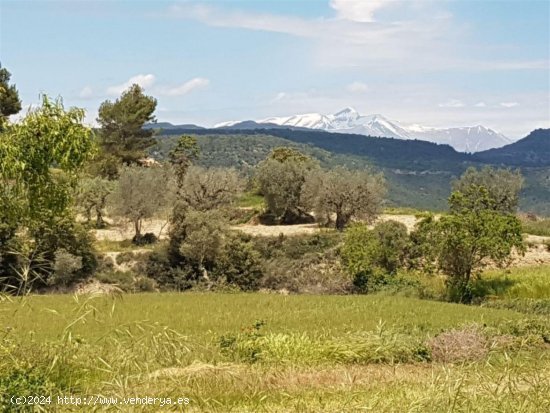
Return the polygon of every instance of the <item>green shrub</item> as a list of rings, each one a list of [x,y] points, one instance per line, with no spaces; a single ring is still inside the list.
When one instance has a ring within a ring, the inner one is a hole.
[[[157,285],[156,281],[150,278],[141,276],[136,278],[133,284],[133,289],[137,292],[153,292],[157,290]]]
[[[78,271],[82,270],[82,257],[78,257],[71,254],[64,249],[61,249],[55,252],[54,273],[47,281],[52,285],[68,285],[72,283],[77,276]]]
[[[114,268],[114,261],[112,257],[108,255],[99,254],[97,257],[97,261],[98,265],[96,271],[97,272],[103,272],[112,271]]]
[[[540,317],[536,318],[526,318],[518,320],[512,320],[502,323],[499,327],[500,332],[506,334],[510,334],[517,337],[522,337],[526,338],[533,337],[540,340],[546,344],[550,343],[550,320],[546,317]]]
[[[258,290],[263,273],[260,259],[260,255],[255,249],[250,237],[245,235],[237,234],[231,234],[224,246],[223,250],[216,264],[215,275],[217,281],[222,279],[229,284],[234,285],[245,291],[254,290]]]
[[[0,412],[14,412],[41,411],[33,408],[38,406],[21,405],[17,406],[12,404],[10,400],[12,396],[25,397],[37,396],[54,397],[80,390],[82,381],[89,379],[89,371],[81,368],[78,359],[85,348],[79,340],[74,337],[68,341],[56,341],[52,343],[37,342],[28,339],[15,341],[4,338],[0,341]],[[55,406],[55,401],[53,400],[51,406]],[[88,353],[87,358],[91,358]]]
[[[309,253],[305,255],[300,259],[291,259],[283,256],[271,259],[263,264],[264,277],[262,281],[262,287],[271,290],[285,290],[289,292],[299,293],[330,294],[340,294],[352,292],[352,278],[341,266],[340,260],[335,250],[330,250],[323,253]]]
[[[103,283],[116,285],[117,286],[124,291],[132,291],[134,284],[134,277],[131,272],[113,271],[109,272],[100,272],[95,274],[95,278],[99,281]]]
[[[376,290],[390,283],[397,270],[403,266],[405,261],[406,248],[408,243],[407,229],[403,224],[393,221],[388,221],[377,224],[371,231],[365,224],[357,224],[352,226],[346,231],[344,243],[341,249],[342,260],[346,268],[354,278],[353,284],[358,292],[364,293]]]
[[[116,257],[116,261],[117,265],[120,265],[128,263],[134,261],[135,257],[136,254],[130,251],[120,252]]]
[[[143,273],[149,278],[154,279],[161,290],[172,290],[181,291],[189,289],[197,284],[197,270],[191,266],[191,264],[185,261],[183,257],[175,261],[176,256],[171,252],[171,244],[167,245],[162,244],[158,246],[146,256],[145,262],[139,265]]]
[[[48,372],[38,367],[29,366],[27,367],[13,367],[0,373],[0,411],[5,412],[21,412],[30,411],[28,405],[15,405],[11,403],[11,397],[51,397],[56,392],[55,385],[50,379]]]
[[[158,240],[157,236],[153,233],[148,232],[142,235],[137,235],[132,238],[132,243],[135,245],[148,245],[155,244]]]
[[[256,248],[264,259],[269,259],[277,257],[285,257],[291,259],[299,259],[309,253],[316,253],[321,254],[335,247],[341,242],[342,238],[341,234],[335,231],[319,232],[312,235],[301,235],[286,237],[283,235],[276,237],[257,237],[253,239]]]

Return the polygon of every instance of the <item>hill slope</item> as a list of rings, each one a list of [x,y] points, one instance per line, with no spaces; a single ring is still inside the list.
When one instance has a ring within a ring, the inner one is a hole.
[[[389,186],[388,203],[393,206],[406,206],[430,210],[442,210],[446,208],[446,200],[450,193],[450,183],[469,166],[479,167],[488,164],[493,164],[520,167],[526,179],[526,187],[522,196],[521,210],[550,215],[550,163],[535,167],[484,160],[477,156],[457,152],[449,146],[420,141],[370,137],[350,134],[335,134],[322,131],[279,129],[235,130],[219,129],[174,129],[162,131],[163,135],[158,137],[158,144],[153,150],[153,156],[162,159],[174,145],[179,135],[186,134],[196,136],[203,153],[200,163],[206,166],[232,166],[248,171],[264,158],[273,148],[281,146],[292,146],[309,155],[319,159],[323,167],[332,167],[336,165],[344,165],[350,168],[363,168],[370,167],[382,171],[386,177]]]
[[[484,162],[489,162],[495,164],[501,164],[519,166],[550,166],[550,129],[537,129],[532,132],[526,137],[516,142],[501,148],[487,150],[476,154],[474,158]]]

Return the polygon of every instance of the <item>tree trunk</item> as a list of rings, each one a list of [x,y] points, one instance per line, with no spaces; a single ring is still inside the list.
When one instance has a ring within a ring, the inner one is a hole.
[[[87,208],[89,209],[86,209],[86,214],[85,212],[86,218],[86,220],[88,224],[91,222],[91,208]]]
[[[336,217],[336,229],[339,231],[343,231],[347,223],[347,220],[344,214],[340,212],[337,212]]]
[[[211,281],[209,277],[207,269],[203,266],[202,261],[199,265],[199,269],[202,273],[202,276],[207,283],[207,289],[210,290],[210,287],[211,289],[213,283]]]
[[[134,221],[135,234],[135,238],[136,240],[140,238],[141,236],[141,221],[142,220],[138,219]]]
[[[96,209],[96,228],[104,228],[105,224],[104,220],[103,219],[101,211],[98,209]]]

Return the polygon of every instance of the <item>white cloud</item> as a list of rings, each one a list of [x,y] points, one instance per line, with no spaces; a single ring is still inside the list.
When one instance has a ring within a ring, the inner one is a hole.
[[[346,88],[348,92],[355,93],[366,93],[369,89],[369,88],[365,83],[359,82],[354,82],[352,83],[347,85]]]
[[[475,104],[474,103],[474,107],[482,108],[487,106],[485,102],[481,101],[479,102]]]
[[[502,102],[501,101],[500,106],[507,108],[510,108],[518,106],[520,104],[517,102]]]
[[[111,86],[107,88],[107,94],[110,95],[115,96],[119,95],[130,87],[134,84],[137,84],[143,88],[147,88],[152,86],[156,80],[155,76],[152,74],[139,74],[132,77],[122,84],[116,85]]]
[[[285,92],[278,92],[274,98],[270,100],[270,103],[273,103],[281,101],[288,97],[288,94]]]
[[[457,99],[451,99],[443,103],[440,103],[438,106],[442,108],[460,108],[465,106],[465,104],[461,101]]]
[[[465,70],[469,71],[518,70],[540,70],[548,68],[548,61],[542,60],[527,61],[472,59],[464,55],[458,45],[464,45],[463,36],[470,28],[458,22],[445,8],[445,2],[425,0],[330,0],[330,6],[335,13],[334,17],[305,18],[291,15],[249,12],[218,4],[214,6],[193,1],[173,5],[164,16],[171,18],[191,19],[210,26],[253,30],[280,33],[308,39],[313,42],[312,54],[317,64],[322,66],[355,68],[362,67],[371,69],[402,71],[405,64],[408,71]],[[391,14],[385,12],[383,18],[377,18],[377,12],[391,10]]]
[[[83,99],[88,99],[92,97],[93,97],[93,89],[89,86],[85,86],[79,93],[79,97]]]
[[[376,11],[395,3],[395,1],[381,0],[330,0],[330,7],[336,11],[338,18],[344,19],[357,22],[374,22],[375,20],[374,15]]]
[[[204,88],[208,86],[210,82],[209,79],[198,77],[196,77],[180,85],[171,88],[165,87],[159,88],[158,93],[165,96],[180,96],[185,95],[196,89]]]

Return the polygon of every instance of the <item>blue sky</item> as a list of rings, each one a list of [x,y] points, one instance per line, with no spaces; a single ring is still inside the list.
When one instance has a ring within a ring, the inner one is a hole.
[[[36,104],[40,93],[63,97],[66,105],[84,107],[90,122],[95,118],[99,104],[106,99],[113,99],[132,82],[137,82],[158,99],[157,120],[206,125],[233,119],[251,119],[311,112],[332,113],[351,105],[364,114],[379,113],[405,123],[417,123],[429,126],[461,126],[483,124],[514,138],[522,137],[535,127],[550,127],[550,2],[546,0],[418,0],[172,1],[0,1],[0,62],[11,71],[25,105]]]

